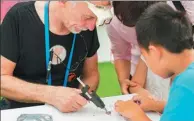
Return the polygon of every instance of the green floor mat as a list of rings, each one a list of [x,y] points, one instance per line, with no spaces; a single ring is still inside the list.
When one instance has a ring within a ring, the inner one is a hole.
[[[113,64],[109,62],[104,62],[106,63],[99,63],[100,80],[99,89],[98,87],[97,94],[99,94],[100,97],[105,97],[112,96],[121,95],[120,87],[117,79],[116,73],[114,67],[114,65]]]

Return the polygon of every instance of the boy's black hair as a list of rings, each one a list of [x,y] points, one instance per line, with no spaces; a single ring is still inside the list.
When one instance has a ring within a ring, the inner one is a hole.
[[[137,21],[140,16],[144,11],[147,7],[157,2],[155,1],[113,1],[113,5],[114,13],[119,20],[125,25],[130,27],[134,27]]]
[[[160,2],[151,6],[147,9],[145,11],[139,19],[137,23],[136,24],[136,28],[137,38],[139,45],[147,50],[150,44],[153,44],[161,46],[168,50],[169,52],[176,53],[180,53],[184,50],[193,48],[194,44],[193,40],[191,23],[185,13],[178,11],[176,11],[167,4],[165,3]]]

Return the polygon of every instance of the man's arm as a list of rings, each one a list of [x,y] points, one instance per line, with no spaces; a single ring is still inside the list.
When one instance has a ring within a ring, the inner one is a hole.
[[[32,103],[47,103],[54,106],[55,107],[62,112],[73,112],[78,110],[84,106],[87,102],[84,98],[80,95],[81,91],[76,89],[65,87],[67,88],[61,87],[49,86],[45,85],[35,84],[27,82],[24,81],[13,76],[13,71],[16,65],[15,63],[2,56],[1,57],[1,92],[2,96],[3,96],[10,99],[15,100],[19,102]]]
[[[20,52],[20,45],[18,37],[19,37],[18,32],[19,28],[18,13],[17,9],[17,5],[14,5],[9,11],[6,15],[0,27],[1,27],[1,94],[7,98],[15,100],[22,102],[46,102],[46,99],[44,99],[48,97],[44,93],[51,89],[46,86],[29,83],[17,78],[13,76],[13,72],[15,68],[17,60],[18,60]]]
[[[15,63],[2,56],[1,57],[1,92],[2,96],[4,96],[10,99],[16,100],[22,102],[26,102],[30,103],[31,102],[35,103],[42,102],[42,103],[47,102],[47,100],[49,97],[50,96],[46,94],[52,94],[52,87],[50,87],[42,85],[34,84],[26,82],[23,80],[17,78],[13,76],[13,71],[16,65]]]
[[[90,90],[96,90],[98,88],[99,80],[99,76],[98,65],[98,61],[97,54],[95,54],[91,57],[88,57],[85,61],[83,69],[83,73],[82,78],[85,84],[87,84],[90,88]],[[80,87],[81,89],[81,84]]]

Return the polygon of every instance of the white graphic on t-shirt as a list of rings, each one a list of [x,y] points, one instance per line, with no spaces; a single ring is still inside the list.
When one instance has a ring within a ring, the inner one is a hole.
[[[53,51],[53,55],[52,62],[53,65],[57,65],[61,63],[65,60],[66,56],[66,50],[63,46],[59,45],[57,45],[53,46],[50,50],[50,52]]]

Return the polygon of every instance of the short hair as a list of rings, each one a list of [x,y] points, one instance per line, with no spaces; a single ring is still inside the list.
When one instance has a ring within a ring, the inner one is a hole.
[[[173,8],[168,5],[169,4],[159,2],[151,6],[147,9],[145,11],[140,17],[137,23],[136,24],[136,28],[137,38],[139,45],[147,50],[150,44],[153,44],[161,46],[168,50],[169,52],[174,53],[180,53],[184,50],[187,49],[192,49],[194,45],[192,33],[192,30],[191,23],[186,14],[182,12],[174,10]]]
[[[130,27],[134,27],[137,21],[140,16],[144,11],[147,7],[157,2],[155,1],[114,1],[112,2],[113,6],[113,9],[114,13],[119,20],[125,25]]]

